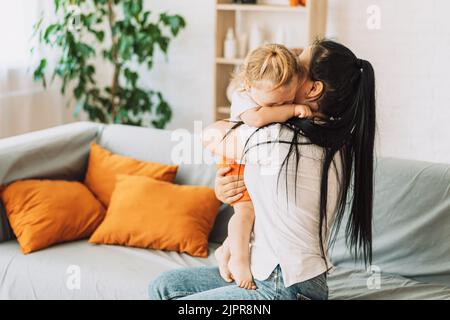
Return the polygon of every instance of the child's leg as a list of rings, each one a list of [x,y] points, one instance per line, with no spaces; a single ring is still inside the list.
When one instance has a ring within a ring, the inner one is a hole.
[[[256,287],[253,280],[250,268],[250,248],[249,250],[250,236],[253,228],[254,218],[254,209],[251,201],[245,201],[243,202],[239,202],[234,205],[235,212],[229,221],[228,230],[228,236],[229,248],[231,256],[229,264],[229,268],[234,279],[239,287],[249,289],[255,289]]]
[[[250,236],[252,231],[254,219],[254,209],[249,195],[246,190],[240,200],[232,204],[234,208],[235,212],[230,221],[228,227],[228,236],[221,247],[216,250],[215,255],[218,262],[220,274],[227,282],[234,279],[239,287],[250,289],[256,289],[250,270],[250,259],[249,248]],[[232,168],[226,175],[244,175],[245,166],[236,163],[223,158],[220,167],[226,166]],[[236,253],[235,257],[231,256]]]
[[[216,259],[218,263],[219,271],[222,278],[227,282],[232,282],[233,280],[232,275],[230,271],[228,266],[230,258],[230,252],[229,243],[228,236],[220,247],[216,249],[215,254]]]

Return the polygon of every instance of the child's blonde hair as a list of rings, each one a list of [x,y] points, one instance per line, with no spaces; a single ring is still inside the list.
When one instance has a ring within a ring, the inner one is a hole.
[[[255,81],[265,80],[272,81],[274,84],[274,90],[290,83],[298,75],[299,69],[297,58],[292,52],[283,45],[277,44],[267,44],[256,49],[247,56],[244,63],[238,71],[233,77],[232,84],[235,88],[244,87],[251,87]]]

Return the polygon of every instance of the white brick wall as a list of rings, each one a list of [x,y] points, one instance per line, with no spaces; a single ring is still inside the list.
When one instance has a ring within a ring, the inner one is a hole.
[[[329,35],[347,45],[359,56],[372,62],[376,70],[378,99],[378,135],[377,150],[379,155],[450,163],[450,88],[450,42],[450,0],[329,0]],[[213,98],[214,0],[153,0],[148,2],[149,7],[182,14],[188,22],[188,27],[171,47],[168,63],[161,57],[148,80],[163,91],[174,108],[174,118],[169,128],[183,127],[192,129],[194,120],[202,120],[208,123],[213,120],[212,104]],[[366,25],[367,17],[366,9],[373,3],[381,8],[381,30],[369,30]]]
[[[375,67],[377,78],[378,116],[379,140],[377,146],[380,155],[450,163],[450,82],[448,78],[450,73],[450,2],[445,0],[430,0],[426,1],[414,0],[330,0],[330,35],[349,46],[358,55],[371,61]],[[367,15],[366,10],[373,3],[381,8],[381,30],[369,30],[366,26]]]

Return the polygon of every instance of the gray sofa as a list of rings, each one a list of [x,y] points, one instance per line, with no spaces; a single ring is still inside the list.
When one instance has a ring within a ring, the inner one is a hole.
[[[374,259],[372,267],[367,272],[359,261],[355,261],[347,250],[342,231],[332,249],[332,259],[336,269],[329,275],[330,299],[450,299],[450,246],[448,240],[450,233],[450,165],[425,163],[395,159],[378,159],[376,165],[376,185],[374,219]],[[215,261],[212,254],[226,235],[226,224],[232,212],[229,206],[222,206],[210,237],[210,254],[208,258],[194,258],[185,254],[114,246],[103,246],[91,245],[85,240],[57,245],[28,255],[22,255],[7,222],[3,207],[0,203],[0,299],[147,299],[147,284],[161,272],[175,268],[191,266],[214,265]],[[19,179],[38,178],[82,180],[87,163],[90,142],[96,141],[113,152],[143,160],[171,163],[181,135],[173,135],[168,131],[115,125],[107,126],[81,122],[11,138],[0,140],[0,185]],[[185,164],[181,163],[175,183],[212,186],[215,172],[214,164]]]

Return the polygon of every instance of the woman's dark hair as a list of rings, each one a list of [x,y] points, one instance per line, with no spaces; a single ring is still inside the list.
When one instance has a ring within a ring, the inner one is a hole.
[[[319,105],[319,111],[325,116],[325,120],[321,122],[294,117],[282,126],[293,131],[293,137],[291,141],[275,141],[279,143],[286,143],[290,145],[288,153],[282,165],[287,167],[292,156],[294,156],[296,169],[298,171],[300,152],[299,145],[306,144],[299,142],[301,137],[306,137],[310,144],[321,146],[324,150],[320,190],[320,210],[319,233],[322,254],[325,258],[324,245],[324,230],[327,223],[328,172],[332,164],[336,169],[335,156],[339,152],[341,159],[341,174],[338,178],[340,187],[334,231],[334,242],[345,212],[348,211],[348,220],[345,232],[347,243],[354,254],[355,259],[362,256],[366,265],[372,261],[372,216],[373,194],[373,174],[375,123],[375,79],[373,67],[368,61],[359,59],[345,46],[330,40],[319,40],[311,46],[311,60],[307,71],[310,80],[322,82],[324,86],[323,93],[315,102]],[[244,154],[249,150],[247,141]]]

